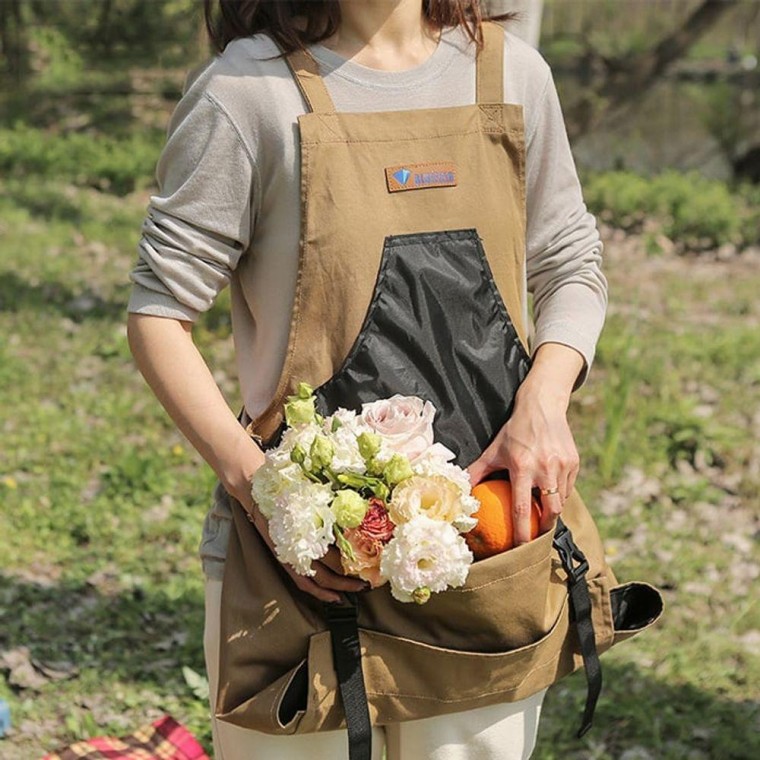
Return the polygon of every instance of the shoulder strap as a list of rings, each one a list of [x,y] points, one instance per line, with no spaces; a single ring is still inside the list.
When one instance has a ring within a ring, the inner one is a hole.
[[[310,111],[318,113],[335,113],[335,107],[320,74],[318,63],[311,54],[304,50],[296,50],[285,57],[296,83],[307,104]]]
[[[478,53],[476,65],[476,103],[481,104],[500,104],[504,102],[503,92],[504,40],[504,30],[500,25],[494,22],[484,22],[482,26],[484,47]]]

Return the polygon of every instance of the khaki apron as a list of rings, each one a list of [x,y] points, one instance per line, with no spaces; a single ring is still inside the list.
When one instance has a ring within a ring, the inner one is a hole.
[[[529,369],[523,299],[525,232],[525,151],[522,107],[503,103],[503,30],[490,22],[484,25],[485,45],[477,61],[477,104],[469,106],[379,113],[336,113],[313,58],[302,52],[287,57],[310,112],[300,117],[302,228],[298,279],[286,360],[273,402],[248,428],[253,435],[273,446],[282,428],[284,402],[302,380],[313,385],[323,413],[400,393],[430,399],[437,408],[435,436],[457,454],[457,465],[466,466],[480,454],[510,415],[516,390]],[[465,586],[434,595],[424,606],[395,602],[386,586],[357,595],[358,637],[356,644],[372,723],[381,725],[524,699],[584,664],[581,641],[599,653],[653,623],[662,610],[658,592],[646,584],[618,585],[606,562],[594,521],[576,492],[566,502],[561,519],[575,538],[568,551],[551,532],[511,551],[474,563]],[[324,604],[296,589],[237,503],[233,503],[234,520],[223,582],[218,718],[250,729],[283,734],[329,730],[346,725]],[[573,583],[577,579],[585,600],[574,606]]]

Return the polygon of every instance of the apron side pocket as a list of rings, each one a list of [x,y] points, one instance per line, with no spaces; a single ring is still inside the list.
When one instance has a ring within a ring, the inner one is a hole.
[[[277,707],[277,721],[280,727],[286,731],[294,721],[305,713],[308,700],[308,663],[305,659],[293,672],[283,691]]]
[[[614,627],[614,644],[622,641],[644,630],[654,624],[662,614],[664,605],[662,597],[658,590],[649,584],[640,582],[631,582],[613,588],[610,592],[610,598]]]

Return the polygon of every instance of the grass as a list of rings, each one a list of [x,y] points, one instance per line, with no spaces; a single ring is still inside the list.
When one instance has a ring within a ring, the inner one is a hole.
[[[10,702],[16,734],[3,742],[3,757],[27,759],[88,734],[123,732],[167,711],[184,721],[208,745],[210,739],[205,705],[194,679],[183,676],[183,667],[202,674],[202,578],[195,550],[212,483],[210,472],[177,433],[133,368],[123,328],[129,274],[146,196],[136,193],[122,198],[65,183],[9,179],[0,184],[0,240],[4,253],[0,276],[0,408],[4,408],[2,470],[0,474],[0,651],[26,645],[34,659],[65,674],[31,691],[0,680],[0,695]],[[612,285],[612,307],[590,383],[577,396],[571,413],[583,459],[582,490],[597,517],[618,577],[647,579],[665,589],[668,609],[661,626],[604,656],[606,685],[593,732],[581,741],[573,738],[584,696],[584,679],[577,674],[549,692],[536,758],[750,758],[760,754],[757,731],[759,608],[748,592],[759,571],[752,537],[757,528],[757,409],[760,349],[756,293],[760,277],[749,264],[647,255],[642,246],[622,253],[610,245],[608,271]],[[236,407],[229,325],[223,299],[198,328],[198,341]]]

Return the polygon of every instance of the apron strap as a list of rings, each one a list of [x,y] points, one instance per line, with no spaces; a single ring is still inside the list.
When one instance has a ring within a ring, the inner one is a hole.
[[[309,111],[317,113],[335,113],[336,109],[321,76],[318,63],[310,53],[304,50],[296,50],[286,56],[286,60],[298,87],[308,106]]]
[[[585,556],[575,543],[570,531],[560,518],[558,519],[554,537],[553,544],[559,555],[564,569],[568,576],[567,582],[571,608],[587,680],[587,698],[581,725],[577,735],[580,739],[591,727],[596,704],[602,688],[602,672],[597,650],[592,619],[592,607],[586,576],[589,566]]]
[[[482,26],[483,40],[484,45],[478,54],[476,65],[476,104],[501,104],[505,101],[503,96],[504,36],[504,29],[495,22],[484,22]]]
[[[358,629],[358,615],[356,595],[346,592],[349,605],[325,604],[325,613],[330,633],[334,664],[345,715],[349,746],[349,760],[371,760],[372,729],[362,669],[362,657]]]

